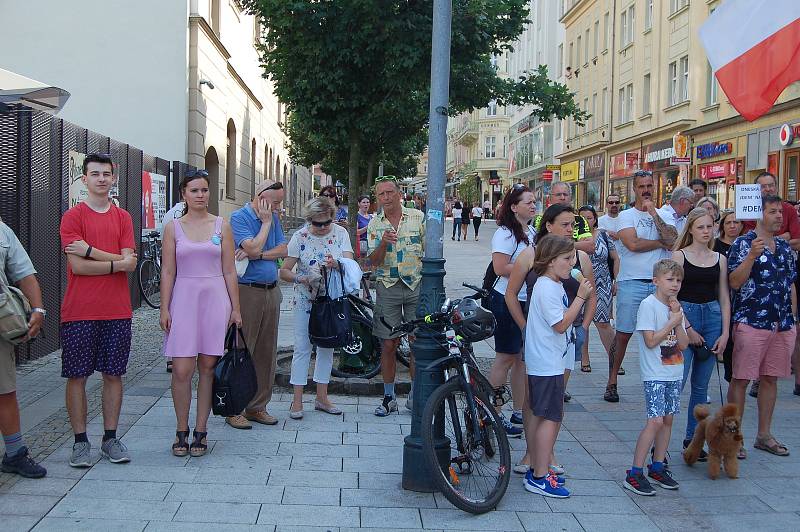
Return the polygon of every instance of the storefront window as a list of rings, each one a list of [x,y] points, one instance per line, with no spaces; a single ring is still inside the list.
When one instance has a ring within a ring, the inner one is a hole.
[[[786,182],[787,190],[785,199],[789,201],[797,201],[797,186],[798,174],[800,163],[800,152],[789,152],[786,156]]]
[[[634,201],[633,188],[633,182],[632,178],[624,178],[610,181],[610,194],[614,194],[619,196],[621,201],[621,208],[627,208],[628,205]]]
[[[602,181],[598,180],[596,181],[591,181],[586,183],[586,197],[583,204],[591,205],[597,209],[602,209],[603,205],[602,196]]]

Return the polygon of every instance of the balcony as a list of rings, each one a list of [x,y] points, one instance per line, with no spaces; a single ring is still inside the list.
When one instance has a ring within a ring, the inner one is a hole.
[[[478,141],[478,130],[479,130],[477,121],[470,119],[465,121],[452,131],[452,139],[453,143],[468,146]]]

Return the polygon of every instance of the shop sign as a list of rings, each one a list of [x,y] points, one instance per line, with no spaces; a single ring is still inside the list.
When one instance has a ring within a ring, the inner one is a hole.
[[[528,116],[520,122],[517,128],[517,133],[522,133],[527,131],[532,128],[535,122],[535,118]]]
[[[795,125],[791,126],[789,124],[785,124],[780,128],[779,135],[779,141],[782,146],[789,146],[794,142],[795,138],[800,137],[800,124]]]
[[[542,173],[542,179],[546,181],[552,181],[553,177],[553,170],[544,170]]]
[[[575,161],[573,162],[561,164],[561,182],[568,182],[577,181],[579,176],[580,166],[579,161]]]
[[[731,154],[733,151],[733,146],[731,142],[720,143],[715,141],[714,143],[704,144],[696,147],[696,155],[697,159],[704,159]]]
[[[496,185],[500,183],[500,179],[498,178],[490,178],[489,180],[489,184],[492,185]]]
[[[588,157],[583,160],[584,168],[584,173],[582,178],[588,180],[596,179],[604,177],[605,173],[605,161],[604,154],[600,153]]]
[[[715,163],[703,165],[700,166],[700,176],[703,180],[725,178],[727,177],[736,175],[736,165],[735,161],[729,161],[727,162]]]
[[[673,147],[671,146],[669,147],[663,148],[648,152],[645,158],[645,162],[649,164],[674,157],[675,152]]]
[[[689,147],[689,138],[679,133],[673,136],[673,155],[670,161],[672,165],[689,164],[691,163],[691,159]]]
[[[617,154],[611,157],[611,166],[610,171],[611,177],[624,177],[632,174],[639,169],[640,161],[640,153],[638,151]]]
[[[550,164],[545,166],[546,170],[556,171],[560,171],[561,167],[561,165],[556,165]]]

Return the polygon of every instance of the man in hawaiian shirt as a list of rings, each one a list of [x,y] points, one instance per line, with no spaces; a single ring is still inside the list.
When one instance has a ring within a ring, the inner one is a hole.
[[[775,404],[778,378],[791,376],[790,361],[796,338],[797,299],[794,284],[796,269],[794,255],[787,241],[778,237],[783,220],[781,198],[773,194],[762,197],[763,219],[758,221],[756,228],[735,240],[729,252],[728,263],[730,285],[735,291],[733,310],[734,329],[733,376],[728,394],[728,401],[737,404],[744,413],[745,392],[748,381],[759,379],[761,383],[758,398],[758,432],[754,447],[779,456],[787,456],[790,451],[771,434],[771,423]]]
[[[375,415],[382,417],[398,409],[394,389],[396,369],[396,352],[400,342],[400,333],[394,334],[383,324],[384,320],[392,326],[415,318],[419,295],[425,234],[424,215],[420,210],[401,206],[402,194],[394,176],[381,176],[376,181],[376,194],[383,211],[372,218],[367,228],[369,255],[369,263],[376,268],[375,277],[377,282],[373,326],[374,335],[382,340],[381,369],[384,386],[384,397],[381,405],[376,408]]]

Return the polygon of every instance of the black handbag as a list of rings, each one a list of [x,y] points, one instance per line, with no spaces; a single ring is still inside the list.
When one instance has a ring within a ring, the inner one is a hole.
[[[325,283],[325,292],[316,297],[312,303],[309,320],[309,337],[312,344],[318,347],[327,348],[343,347],[351,343],[351,320],[350,303],[343,290],[342,295],[334,300],[329,294],[330,275],[334,275],[323,267],[321,272]],[[344,287],[344,273],[339,269],[342,288]]]
[[[704,343],[698,346],[696,345],[691,345],[690,347],[693,352],[694,357],[698,362],[703,362],[713,357],[716,358],[716,354],[708,347],[706,343]]]
[[[258,386],[255,368],[251,357],[239,328],[233,323],[228,330],[225,341],[225,354],[220,358],[215,366],[212,396],[212,410],[215,415],[228,417],[241,414],[256,394]]]

